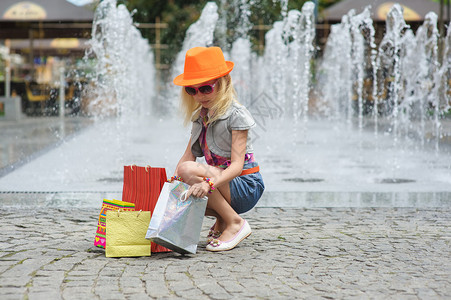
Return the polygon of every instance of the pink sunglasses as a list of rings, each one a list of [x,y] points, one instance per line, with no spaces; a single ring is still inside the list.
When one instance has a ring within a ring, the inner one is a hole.
[[[197,92],[201,93],[202,94],[210,94],[212,93],[217,82],[216,80],[213,84],[209,84],[203,85],[199,87],[195,87],[189,86],[185,87],[185,91],[190,95],[193,96],[197,94]]]

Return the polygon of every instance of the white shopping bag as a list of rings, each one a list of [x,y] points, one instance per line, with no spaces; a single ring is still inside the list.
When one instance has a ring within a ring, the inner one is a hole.
[[[195,254],[197,249],[197,245],[199,241],[200,233],[208,199],[207,197],[199,198],[192,196],[185,200],[186,194],[190,186],[188,184],[178,181],[174,181],[171,183],[165,183],[163,187],[152,215],[146,237],[155,243],[182,254],[190,253]]]

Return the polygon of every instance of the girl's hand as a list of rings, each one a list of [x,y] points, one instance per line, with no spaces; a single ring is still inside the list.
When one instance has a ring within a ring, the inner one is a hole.
[[[207,182],[203,181],[199,183],[197,183],[192,185],[188,191],[187,196],[187,198],[192,195],[195,197],[201,198],[208,195],[208,193],[210,190],[210,186]]]

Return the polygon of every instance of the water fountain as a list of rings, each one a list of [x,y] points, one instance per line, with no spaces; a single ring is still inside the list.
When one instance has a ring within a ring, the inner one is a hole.
[[[120,189],[123,164],[144,164],[143,160],[132,155],[140,145],[133,144],[133,140],[140,138],[134,135],[142,135],[151,114],[151,101],[155,97],[153,55],[147,40],[143,39],[130,14],[124,5],[117,5],[116,0],[105,0],[100,3],[95,12],[90,48],[85,57],[86,65],[93,61],[92,72],[85,75],[91,83],[84,91],[89,101],[86,112],[96,121],[94,125],[68,140],[64,140],[58,147],[2,178],[1,191],[49,193],[53,192],[88,192],[98,191],[115,193],[115,198],[121,198],[116,194]],[[143,143],[154,135],[150,133],[141,138]],[[26,185],[20,178],[29,178]]]
[[[314,4],[308,1],[300,11],[287,11],[287,1],[282,1],[282,20],[275,23],[266,36],[266,47],[263,57],[253,53],[247,34],[249,27],[247,2],[236,1],[240,7],[243,28],[229,47],[224,46],[226,56],[238,64],[232,73],[241,101],[251,110],[258,125],[254,135],[256,155],[268,188],[259,206],[448,206],[451,192],[451,164],[449,152],[439,142],[449,125],[438,116],[449,108],[448,80],[450,71],[450,35],[448,31],[442,65],[436,49],[436,19],[431,13],[415,35],[406,27],[400,6],[394,5],[389,14],[386,36],[378,47],[374,40],[374,30],[368,9],[357,15],[355,11],[348,12],[340,24],[333,25],[324,55],[318,66],[316,83],[313,87],[311,63],[314,56]],[[0,191],[35,191],[58,192],[49,199],[42,200],[43,205],[56,204],[72,199],[79,205],[98,205],[99,194],[118,198],[122,189],[122,165],[129,164],[164,166],[170,175],[186,146],[190,128],[185,128],[175,114],[156,112],[149,118],[149,98],[165,101],[166,109],[176,107],[179,88],[168,83],[161,95],[152,95],[152,85],[142,80],[153,78],[153,66],[149,64],[151,54],[145,40],[141,38],[124,6],[117,6],[114,0],[102,1],[97,13],[93,32],[92,53],[99,57],[94,78],[93,107],[110,98],[112,110],[100,111],[101,117],[95,126],[50,152],[0,179]],[[189,28],[183,47],[172,70],[173,75],[183,71],[183,57],[188,48],[224,42],[225,14],[212,2],[206,5],[198,21]],[[416,77],[412,79],[413,47],[422,54],[417,58]],[[37,178],[32,182],[23,183],[21,178]],[[80,193],[91,199],[80,200]],[[317,96],[309,98],[313,91]]]
[[[216,3],[212,2],[208,2],[203,9],[199,19],[188,28],[181,50],[178,54],[172,67],[170,79],[173,78],[182,73],[183,73],[185,56],[186,51],[193,47],[207,47],[214,44],[215,35],[215,31],[218,23],[219,17],[218,7]],[[160,101],[166,113],[172,114],[174,110],[177,110],[179,106],[179,89],[174,88],[171,79],[166,84],[164,93],[160,95]]]
[[[411,71],[403,69],[409,64],[408,43],[414,43],[417,48],[434,49],[420,41],[421,29],[414,41],[408,38],[414,34],[406,26],[400,5],[394,5],[389,14],[387,33],[380,46],[376,46],[372,21],[368,8],[358,15],[354,10],[345,15],[341,24],[334,25],[318,74],[316,92],[319,96],[318,103],[309,103],[309,90],[312,86],[310,64],[313,57],[314,24],[313,19],[314,5],[308,1],[301,11],[286,11],[286,0],[282,4],[284,20],[275,23],[272,30],[267,33],[265,53],[262,57],[254,56],[244,34],[238,37],[226,55],[243,67],[235,68],[232,74],[242,103],[249,107],[258,123],[256,143],[266,153],[259,159],[269,183],[269,202],[274,203],[278,192],[285,201],[292,196],[293,203],[305,203],[312,199],[319,202],[345,198],[351,201],[376,201],[381,198],[390,201],[414,199],[442,199],[438,194],[421,194],[427,191],[450,191],[442,185],[450,182],[450,162],[447,150],[429,152],[430,141],[422,142],[430,134],[435,144],[439,142],[439,136],[436,128],[440,128],[438,114],[430,118],[426,116],[421,117],[428,126],[423,126],[423,131],[417,133],[416,129],[418,116],[409,107],[404,86]],[[435,28],[433,16],[429,14],[422,28]],[[309,110],[310,105],[322,114],[322,119]],[[429,52],[424,56],[435,60],[433,53]],[[246,25],[246,11],[241,17]],[[219,26],[223,27],[225,22],[219,20]],[[439,113],[445,109],[436,107]],[[328,193],[340,192],[339,196]]]
[[[433,13],[426,14],[424,23],[417,31],[416,35],[409,29],[402,17],[403,13],[400,5],[395,4],[388,14],[386,33],[378,48],[374,45],[374,35],[368,10],[359,15],[352,11],[345,16],[341,24],[333,25],[324,56],[322,71],[325,75],[324,82],[333,84],[327,86],[323,93],[323,99],[328,103],[328,107],[336,112],[340,116],[344,108],[347,112],[347,119],[351,119],[353,111],[352,101],[345,105],[333,100],[338,95],[344,95],[339,99],[352,99],[353,96],[358,98],[359,129],[362,124],[362,88],[366,79],[369,87],[367,95],[372,102],[370,114],[373,114],[375,134],[378,135],[379,117],[384,116],[389,123],[395,142],[402,136],[406,138],[414,134],[420,139],[423,147],[425,141],[427,120],[434,129],[435,144],[437,149],[440,136],[440,116],[449,109],[449,95],[442,92],[450,87],[439,71],[437,16]],[[346,60],[339,60],[340,55],[345,55],[342,51],[355,56],[364,54],[365,45],[370,55],[363,56],[353,67],[350,72],[346,68]],[[355,38],[350,39],[350,33],[362,40],[357,43]],[[366,71],[366,78],[362,77],[363,68],[356,69],[362,65]],[[351,78],[350,73],[359,74],[359,78]],[[343,69],[345,76],[336,77]],[[342,46],[338,45],[340,41],[348,41]],[[366,32],[373,32],[366,37]],[[445,63],[442,68],[447,68]],[[442,57],[446,60],[446,55]]]
[[[128,121],[140,116],[142,117],[149,116],[151,112],[151,100],[154,96],[154,87],[155,69],[153,63],[153,54],[147,40],[143,39],[138,29],[134,26],[132,18],[125,5],[117,5],[115,0],[107,0],[101,2],[96,10],[93,22],[92,38],[90,42],[90,48],[86,55],[85,60],[94,58],[93,73],[87,75],[92,84],[85,92],[92,99],[88,107],[89,113],[99,117],[110,115],[119,116],[121,120]],[[102,104],[106,100],[108,105]]]

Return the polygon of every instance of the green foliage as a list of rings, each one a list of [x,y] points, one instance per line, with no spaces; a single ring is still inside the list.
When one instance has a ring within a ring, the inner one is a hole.
[[[254,1],[246,7],[239,6],[239,0],[234,1],[224,1],[224,6],[218,5],[221,11],[225,12],[225,17],[227,21],[227,30],[225,40],[225,44],[223,44],[219,41],[216,43],[228,50],[230,49],[232,44],[236,39],[245,35],[248,35],[254,45],[258,44],[259,35],[262,31],[251,29],[255,25],[265,25],[272,24],[276,21],[281,19],[281,7],[279,2],[271,0],[266,0]],[[250,12],[248,23],[244,23],[246,18],[241,17],[244,15],[243,9],[248,9]],[[220,40],[219,34],[216,34]],[[244,26],[246,29],[242,30]]]
[[[319,11],[321,11],[321,10],[330,6],[342,0],[320,0],[319,3]]]
[[[162,64],[171,64],[180,50],[188,27],[198,19],[203,8],[208,1],[204,0],[197,1],[189,0],[171,0],[167,1],[155,0],[118,0],[118,4],[125,4],[129,10],[133,12],[133,18],[138,23],[155,23],[158,17],[161,23],[168,23],[168,28],[161,30],[161,43],[166,44],[169,48],[162,51]],[[281,5],[280,1],[274,0],[250,0],[246,3],[250,7],[251,14],[249,18],[250,25],[272,25],[274,22],[282,19],[281,12]],[[216,0],[218,7],[221,7],[221,1],[225,5],[224,9],[227,15],[228,24],[227,28],[226,47],[230,47],[231,44],[241,33],[235,30],[242,20],[239,6],[240,0],[226,1]],[[288,10],[294,9],[301,10],[306,0],[290,0],[288,3]],[[141,29],[143,36],[148,39],[151,44],[155,43],[155,29]],[[259,40],[261,32],[257,30],[249,30],[249,36],[252,42],[255,46]],[[340,0],[318,0],[319,11],[339,1]]]
[[[133,11],[133,19],[138,23],[155,23],[158,17],[161,23],[168,23],[168,28],[161,30],[161,43],[168,45],[168,49],[161,51],[162,59],[161,63],[166,64],[170,64],[173,60],[180,49],[187,29],[190,25],[198,19],[201,11],[207,1],[199,1],[187,0],[181,1],[174,0],[170,1],[148,0],[121,0],[117,3],[122,3],[126,5],[129,11]],[[147,38],[151,44],[155,44],[155,29],[141,29],[143,37]]]

